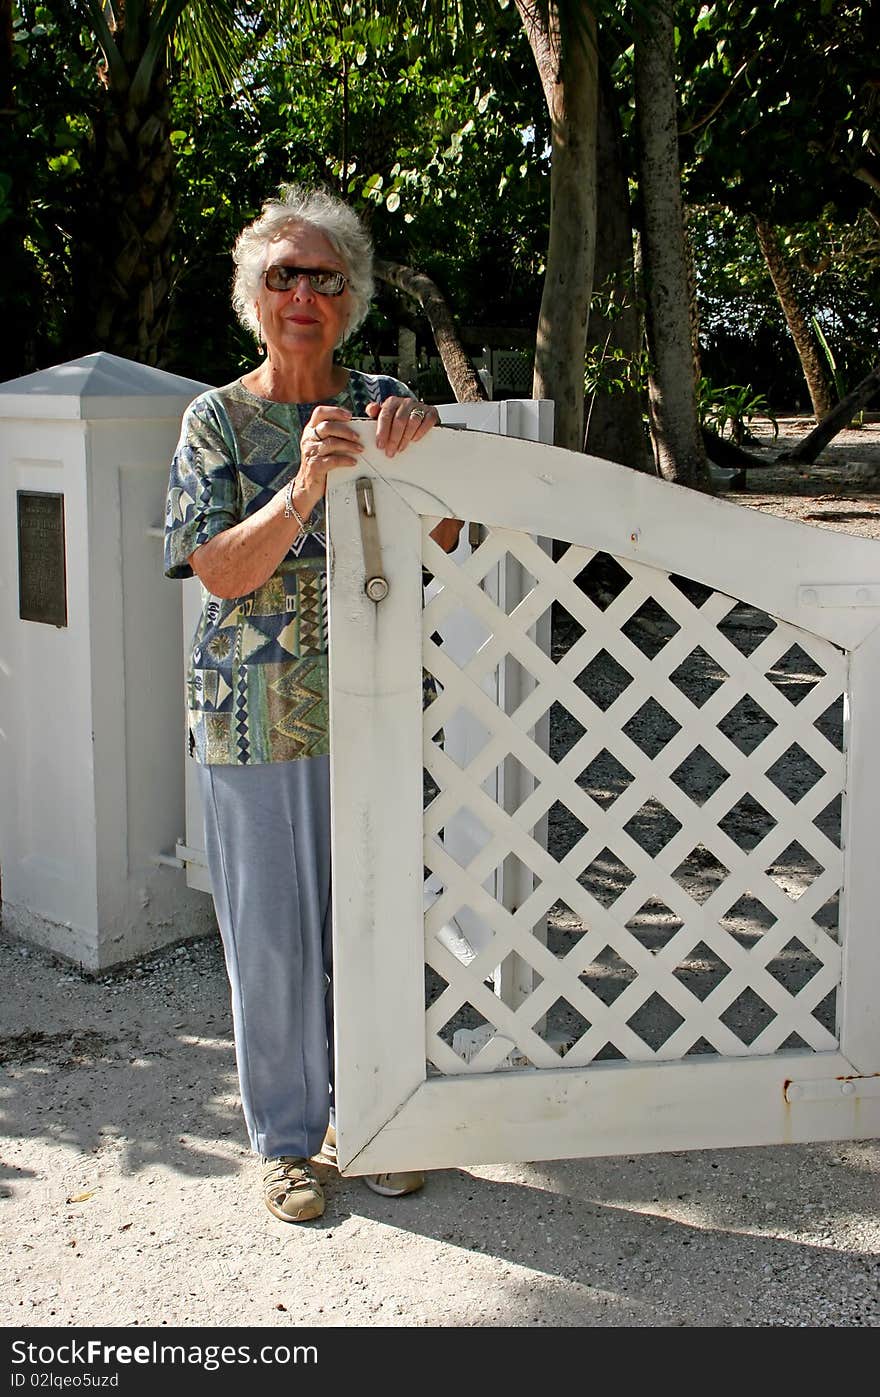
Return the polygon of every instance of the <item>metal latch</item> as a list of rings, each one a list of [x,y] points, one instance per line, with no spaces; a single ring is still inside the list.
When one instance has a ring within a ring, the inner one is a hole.
[[[372,482],[368,477],[362,477],[356,483],[356,489],[363,556],[365,569],[365,593],[375,604],[387,598],[389,586],[383,572]]]

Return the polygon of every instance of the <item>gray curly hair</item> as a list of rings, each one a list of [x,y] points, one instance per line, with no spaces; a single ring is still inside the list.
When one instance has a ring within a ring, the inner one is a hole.
[[[344,202],[324,190],[310,190],[293,183],[280,186],[278,198],[266,200],[260,215],[239,234],[233,249],[234,271],[232,303],[241,324],[260,341],[260,326],[254,304],[259,293],[267,248],[274,242],[283,239],[292,225],[304,223],[313,227],[326,237],[343,261],[347,273],[352,301],[352,312],[339,343],[355,331],[365,319],[373,291],[373,251],[371,239],[357,216]]]

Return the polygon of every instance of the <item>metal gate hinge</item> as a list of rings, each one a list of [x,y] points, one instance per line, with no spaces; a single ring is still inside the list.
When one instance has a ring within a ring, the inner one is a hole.
[[[381,552],[375,506],[375,499],[371,480],[367,477],[362,477],[356,481],[356,489],[360,529],[365,571],[365,580],[364,589],[368,597],[376,604],[387,598],[389,586],[382,569]]]
[[[798,603],[802,605],[825,608],[848,607],[880,607],[880,584],[867,582],[862,584],[803,584],[798,587]]]
[[[880,1096],[880,1073],[869,1076],[843,1077],[803,1081],[790,1081],[785,1083],[784,1096],[786,1102],[803,1102],[826,1101],[844,1098],[861,1099]]]

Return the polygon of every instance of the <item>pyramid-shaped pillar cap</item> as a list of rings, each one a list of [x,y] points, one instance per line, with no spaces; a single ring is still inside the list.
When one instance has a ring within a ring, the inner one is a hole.
[[[101,351],[0,384],[0,417],[34,419],[123,419],[150,417],[179,417],[188,402],[212,385],[173,374]]]

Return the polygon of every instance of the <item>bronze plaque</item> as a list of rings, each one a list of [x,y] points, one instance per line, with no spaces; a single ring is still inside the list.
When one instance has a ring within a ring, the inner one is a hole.
[[[64,496],[58,493],[18,491],[19,614],[21,619],[63,627],[67,625],[66,560],[64,522]]]

